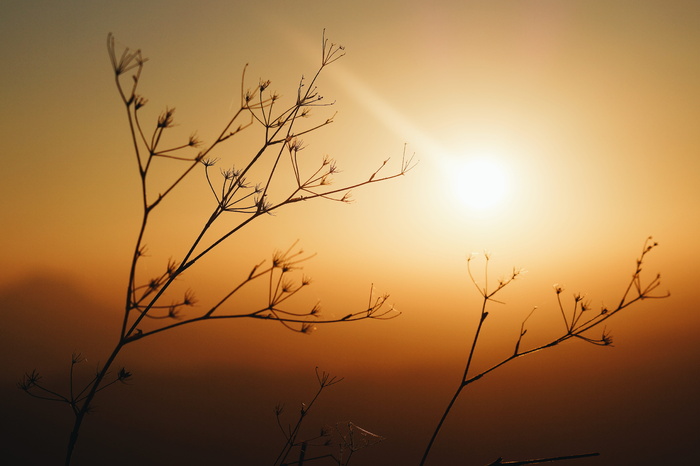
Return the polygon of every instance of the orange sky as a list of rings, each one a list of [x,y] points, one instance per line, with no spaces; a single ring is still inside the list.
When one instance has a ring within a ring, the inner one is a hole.
[[[61,454],[64,418],[14,389],[16,378],[35,367],[60,386],[71,351],[80,350],[97,364],[117,337],[130,254],[139,220],[138,181],[124,113],[115,88],[104,41],[111,31],[121,46],[140,48],[148,59],[140,90],[150,99],[145,114],[154,119],[165,106],[176,107],[177,135],[211,140],[237,103],[242,69],[247,62],[250,85],[265,77],[287,100],[294,97],[299,77],[316,71],[322,33],[346,46],[347,55],[327,70],[319,89],[336,107],[313,110],[320,122],[337,111],[336,122],[306,138],[308,158],[334,157],[340,165],[337,185],[364,179],[388,156],[396,170],[405,142],[421,163],[405,177],[354,191],[352,205],[318,202],[293,205],[251,227],[204,262],[187,281],[204,305],[249,271],[250,266],[295,242],[317,256],[304,267],[315,283],[299,300],[300,307],[320,299],[327,314],[341,316],[363,307],[371,283],[404,313],[397,320],[322,327],[311,336],[298,335],[266,322],[237,322],[180,329],[126,349],[121,359],[138,375],[132,386],[105,396],[77,464],[91,464],[107,438],[123,438],[124,450],[109,453],[117,461],[131,455],[149,428],[159,433],[148,454],[163,459],[168,437],[180,439],[167,449],[174,463],[203,455],[216,465],[232,453],[252,464],[271,464],[264,452],[282,442],[270,413],[279,399],[295,406],[312,392],[315,365],[347,379],[330,390],[318,423],[349,419],[390,439],[357,459],[358,464],[415,464],[459,376],[478,315],[478,297],[466,274],[466,256],[473,251],[492,251],[495,276],[521,266],[529,272],[503,294],[506,305],[494,307],[477,364],[484,366],[511,348],[522,319],[537,305],[531,331],[559,331],[552,283],[588,294],[594,306],[619,300],[645,238],[651,234],[660,244],[647,263],[649,274],[660,272],[671,299],[641,303],[608,323],[617,343],[613,349],[572,344],[515,363],[464,396],[435,448],[435,464],[484,464],[501,455],[510,460],[600,450],[606,459],[575,464],[660,464],[672,454],[683,460],[698,432],[688,413],[697,413],[698,315],[693,270],[700,257],[700,158],[697,127],[700,115],[700,4],[692,1],[506,1],[484,2],[352,1],[148,1],[134,2],[3,2],[0,13],[3,167],[0,173],[2,238],[0,358],[3,364],[3,399],[12,407],[13,442],[35,452],[39,462]],[[155,220],[152,270],[181,253],[211,207],[204,180],[197,173]],[[460,164],[476,159],[488,159],[503,168],[507,189],[500,203],[480,211],[455,195],[455,185],[472,183],[480,174],[453,176]],[[124,406],[136,406],[145,418],[135,435],[124,434]],[[185,419],[181,429],[199,432],[183,440],[171,425]],[[43,444],[27,429],[36,422],[45,427]]]

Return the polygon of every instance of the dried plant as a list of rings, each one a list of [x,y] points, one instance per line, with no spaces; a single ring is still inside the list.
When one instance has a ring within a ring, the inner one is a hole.
[[[610,308],[603,306],[599,311],[592,311],[589,300],[579,293],[573,294],[573,303],[567,308],[561,300],[563,289],[558,283],[554,285],[558,306],[564,325],[563,333],[544,344],[536,345],[528,349],[522,349],[523,339],[527,333],[526,324],[535,309],[522,322],[512,354],[487,369],[475,374],[471,372],[472,364],[478,343],[486,320],[489,315],[487,308],[490,303],[500,303],[493,298],[521,275],[522,270],[514,268],[508,277],[499,280],[494,288],[489,288],[488,277],[489,255],[485,253],[484,284],[480,286],[472,271],[473,254],[467,261],[469,277],[482,298],[480,316],[474,336],[472,340],[462,377],[430,439],[420,463],[425,464],[438,435],[459,396],[466,387],[513,360],[553,347],[570,340],[576,339],[600,346],[612,346],[612,337],[604,327],[600,331],[601,325],[617,313],[642,300],[666,298],[671,294],[653,294],[660,285],[660,275],[657,275],[645,284],[642,279],[642,265],[646,257],[658,244],[650,236],[645,242],[640,255],[636,262],[634,273],[617,306]],[[509,464],[532,464],[593,456],[598,453],[582,454],[532,460],[505,462],[500,458],[490,465]],[[590,334],[595,330],[600,330],[599,337]]]
[[[314,436],[299,441],[301,427],[308,414],[325,388],[335,385],[343,380],[324,371],[320,374],[317,366],[316,376],[319,387],[311,401],[307,403],[302,403],[295,423],[284,426],[281,418],[285,407],[279,403],[275,408],[277,423],[286,441],[274,463],[275,466],[301,465],[310,462],[325,459],[334,462],[340,466],[347,466],[353,454],[359,450],[380,443],[384,438],[366,430],[349,421],[339,422],[332,426],[325,426]],[[321,449],[332,449],[337,450],[330,453],[318,454],[308,457],[310,448]],[[288,459],[298,449],[297,459]]]
[[[332,178],[338,171],[335,161],[325,156],[314,169],[308,169],[306,160],[300,154],[305,147],[302,139],[333,122],[332,116],[313,123],[312,110],[331,106],[318,92],[318,80],[323,70],[345,55],[344,48],[326,40],[324,31],[320,64],[310,80],[302,78],[293,101],[285,106],[280,95],[269,90],[271,82],[263,79],[252,89],[246,89],[245,66],[241,81],[240,104],[212,142],[206,144],[194,133],[182,142],[169,146],[164,142],[174,126],[174,108],[167,107],[158,117],[151,132],[142,121],[142,110],[148,101],[138,90],[146,59],[139,50],[118,50],[113,35],[108,35],[107,46],[118,93],[125,108],[140,182],[142,215],[133,252],[126,291],[123,318],[116,345],[88,383],[79,389],[74,388],[74,367],[84,359],[80,354],[73,354],[69,373],[70,388],[68,394],[61,394],[45,385],[36,370],[26,374],[18,386],[32,397],[68,404],[75,416],[67,448],[65,464],[70,464],[83,422],[97,393],[118,382],[127,382],[132,374],[124,368],[113,370],[121,351],[125,347],[151,335],[196,322],[247,318],[275,321],[296,332],[309,333],[319,324],[374,319],[391,319],[400,313],[386,303],[389,295],[373,296],[371,291],[367,307],[339,318],[323,318],[318,303],[298,313],[288,307],[290,299],[312,282],[308,277],[299,275],[304,261],[311,258],[294,245],[286,251],[274,253],[269,263],[262,262],[252,267],[245,279],[221,296],[214,305],[203,310],[195,309],[196,299],[191,289],[173,300],[171,285],[224,242],[259,218],[295,203],[317,199],[349,202],[352,189],[402,176],[414,166],[412,157],[406,157],[406,149],[400,165],[394,173],[384,174],[388,159],[363,180],[341,187],[331,187]],[[200,173],[211,192],[210,214],[179,260],[169,260],[158,275],[145,280],[138,278],[147,252],[145,236],[155,210],[179,188],[184,180]],[[217,162],[216,153],[231,144],[241,132],[248,129],[260,132],[257,146],[249,149],[247,157],[238,156],[236,166],[223,169],[216,176],[212,168]],[[267,301],[258,308],[243,310],[231,304],[231,298],[252,282],[267,282]],[[157,160],[166,161],[176,173],[165,188],[153,187],[155,176],[163,176]]]
[[[348,464],[354,453],[360,450],[377,444],[383,442],[386,438],[362,428],[350,421],[337,422],[330,430],[333,438],[332,442],[338,449],[338,456],[334,458],[339,466],[344,466]]]
[[[315,368],[316,377],[319,387],[316,393],[310,402],[301,404],[298,417],[293,427],[291,425],[284,426],[281,417],[285,407],[279,403],[275,408],[275,413],[278,425],[286,440],[284,445],[274,463],[275,466],[280,465],[294,464],[287,461],[292,449],[299,448],[299,460],[295,463],[300,464],[304,462],[307,449],[310,445],[328,445],[328,431],[322,428],[318,435],[312,438],[298,441],[301,427],[303,422],[325,388],[339,383],[344,379],[333,376],[326,372],[319,373],[318,367]]]

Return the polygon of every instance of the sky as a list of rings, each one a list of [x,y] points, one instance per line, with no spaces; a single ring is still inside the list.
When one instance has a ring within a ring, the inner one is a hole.
[[[387,439],[356,454],[353,465],[417,464],[430,435],[459,381],[479,317],[479,294],[469,279],[466,262],[471,253],[490,253],[491,281],[517,267],[527,270],[491,305],[474,364],[483,370],[513,349],[521,324],[535,306],[524,344],[562,332],[553,284],[563,284],[565,301],[581,291],[595,308],[619,302],[647,236],[659,242],[644,265],[643,276],[662,274],[660,292],[671,291],[669,299],[642,301],[606,322],[615,346],[603,348],[575,341],[514,361],[465,389],[439,437],[429,464],[485,464],[499,457],[510,460],[594,452],[602,456],[572,465],[662,464],[696,457],[700,352],[695,334],[700,327],[694,271],[700,258],[700,143],[696,134],[700,113],[700,4],[693,1],[345,1],[3,1],[0,5],[2,169],[0,173],[0,284],[3,450],[16,465],[60,462],[72,419],[68,407],[33,400],[15,387],[24,372],[37,368],[50,386],[66,388],[72,351],[86,356],[79,375],[87,378],[108,355],[118,336],[131,256],[140,220],[139,181],[126,120],[107,55],[107,34],[113,33],[118,46],[141,50],[147,58],[139,90],[149,100],[143,118],[152,126],[162,109],[176,107],[173,139],[196,135],[210,142],[238,104],[244,65],[248,87],[269,78],[284,102],[294,100],[301,75],[308,79],[318,68],[323,35],[345,47],[346,55],[323,71],[318,90],[333,106],[313,108],[312,119],[335,122],[303,138],[311,165],[329,154],[340,166],[334,187],[367,179],[388,157],[387,173],[398,170],[405,145],[419,163],[403,177],[354,190],[350,205],[321,200],[290,205],[231,238],[181,281],[196,294],[201,309],[246,276],[252,266],[295,243],[313,258],[303,264],[313,283],[294,300],[299,308],[321,302],[324,315],[340,317],[363,308],[372,285],[403,313],[396,319],[321,326],[311,335],[298,335],[273,322],[239,321],[187,326],[127,346],[118,360],[135,374],[133,381],[100,394],[96,413],[87,418],[74,464],[271,464],[284,442],[274,419],[274,405],[285,402],[289,419],[315,392],[315,366],[345,379],[325,391],[306,422],[308,433],[346,419]],[[213,205],[200,169],[153,219],[144,278],[183,253]],[[250,149],[249,138],[220,155],[229,159]]]

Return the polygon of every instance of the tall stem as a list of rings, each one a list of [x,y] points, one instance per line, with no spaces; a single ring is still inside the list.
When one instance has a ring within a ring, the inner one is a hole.
[[[484,295],[479,322],[474,338],[472,342],[469,354],[462,379],[460,383],[436,427],[427,446],[423,456],[419,465],[423,466],[440,431],[442,426],[445,421],[462,390],[467,384],[467,379],[469,371],[471,365],[482,327],[487,315],[486,308],[488,297],[485,289],[483,293]]]

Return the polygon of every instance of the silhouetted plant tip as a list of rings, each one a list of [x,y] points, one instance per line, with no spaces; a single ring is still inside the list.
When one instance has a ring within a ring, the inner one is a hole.
[[[471,368],[478,342],[485,322],[488,316],[487,305],[491,302],[501,303],[493,297],[522,274],[522,269],[514,268],[510,275],[499,280],[496,286],[491,290],[488,282],[490,254],[484,254],[484,285],[479,284],[472,270],[471,263],[475,256],[471,255],[467,260],[468,276],[482,298],[480,315],[475,333],[471,343],[462,377],[456,389],[436,427],[428,443],[420,464],[425,464],[440,431],[459,396],[464,388],[507,363],[519,358],[557,345],[574,338],[599,346],[611,346],[613,340],[610,334],[604,326],[600,337],[590,336],[591,331],[619,312],[635,303],[645,299],[667,298],[671,293],[652,294],[660,285],[660,274],[645,282],[642,277],[642,265],[646,257],[658,244],[650,237],[645,240],[640,256],[636,261],[635,271],[616,308],[602,307],[600,312],[591,312],[590,301],[581,293],[573,293],[572,303],[568,311],[561,298],[564,288],[557,283],[553,286],[559,311],[564,324],[564,333],[552,339],[548,343],[534,346],[528,349],[522,349],[523,340],[527,332],[526,323],[537,308],[533,309],[522,322],[512,354],[489,368],[472,375]],[[533,462],[557,461],[592,456],[596,454],[586,454],[552,458],[544,460],[531,460],[507,463],[497,462],[491,464],[534,464]]]
[[[325,102],[318,89],[319,77],[325,68],[345,55],[344,48],[327,40],[323,31],[320,63],[310,80],[301,78],[294,100],[285,105],[279,93],[271,91],[272,80],[262,79],[251,89],[246,89],[246,64],[242,70],[240,105],[221,126],[212,142],[204,142],[194,130],[174,144],[180,137],[172,132],[176,126],[175,107],[167,106],[157,116],[151,130],[143,122],[142,113],[149,100],[138,91],[146,59],[140,51],[118,46],[112,33],[107,36],[107,49],[119,97],[124,107],[140,185],[140,205],[142,213],[130,264],[121,327],[118,340],[105,362],[85,386],[74,388],[74,367],[85,359],[77,352],[71,359],[68,394],[64,395],[44,385],[38,372],[26,373],[17,386],[33,397],[69,404],[76,419],[67,446],[65,465],[70,464],[85,415],[90,411],[96,394],[117,382],[128,383],[133,373],[123,368],[110,377],[110,371],[123,347],[149,336],[184,325],[207,321],[244,318],[276,321],[292,331],[307,334],[316,329],[317,325],[369,319],[382,320],[398,316],[394,308],[385,305],[388,295],[375,297],[371,290],[368,308],[353,312],[344,318],[323,318],[319,303],[297,310],[291,299],[312,283],[311,279],[301,273],[303,263],[311,257],[293,245],[288,250],[275,252],[270,263],[261,262],[210,306],[200,306],[193,290],[189,289],[176,297],[171,286],[202,258],[259,218],[302,200],[324,199],[347,202],[352,189],[402,176],[415,165],[405,154],[401,165],[393,172],[378,176],[379,170],[373,171],[367,179],[330,189],[333,176],[340,172],[333,158],[324,156],[315,168],[308,168],[308,155],[303,160],[298,154],[307,148],[303,138],[332,123],[334,114],[313,123],[311,109],[331,106],[334,102]],[[160,272],[148,278],[142,277],[148,257],[145,239],[155,209],[199,169],[203,171],[203,182],[209,186],[213,202],[203,207],[210,212],[179,259],[169,259]],[[236,164],[220,170],[217,176],[211,171],[221,158],[215,155],[236,140],[235,136],[245,130],[258,131],[257,145],[247,147],[247,156],[236,150]],[[262,305],[246,309],[232,302],[232,297],[254,282],[267,282],[267,296]],[[154,178],[163,178],[162,164],[153,163],[158,159],[170,164],[165,186],[154,186]],[[322,389],[341,380],[323,373],[316,373]]]
[[[338,446],[339,451],[338,456],[338,465],[348,465],[353,454],[362,449],[376,445],[384,441],[384,437],[362,428],[350,421],[338,422],[334,427],[334,433],[338,438],[335,442]]]
[[[319,389],[309,403],[301,403],[295,423],[285,425],[281,418],[284,411],[284,406],[278,403],[274,410],[278,426],[285,439],[285,443],[273,464],[281,466],[296,465],[323,459],[329,460],[343,466],[348,464],[353,453],[361,449],[381,442],[384,438],[359,427],[350,421],[336,423],[335,427],[322,427],[316,435],[300,440],[299,437],[303,422],[325,388],[340,383],[343,379],[324,371],[320,371],[317,366],[315,371]],[[311,447],[315,450],[334,448],[338,451],[306,457]],[[298,450],[297,459],[290,459],[294,450]]]

